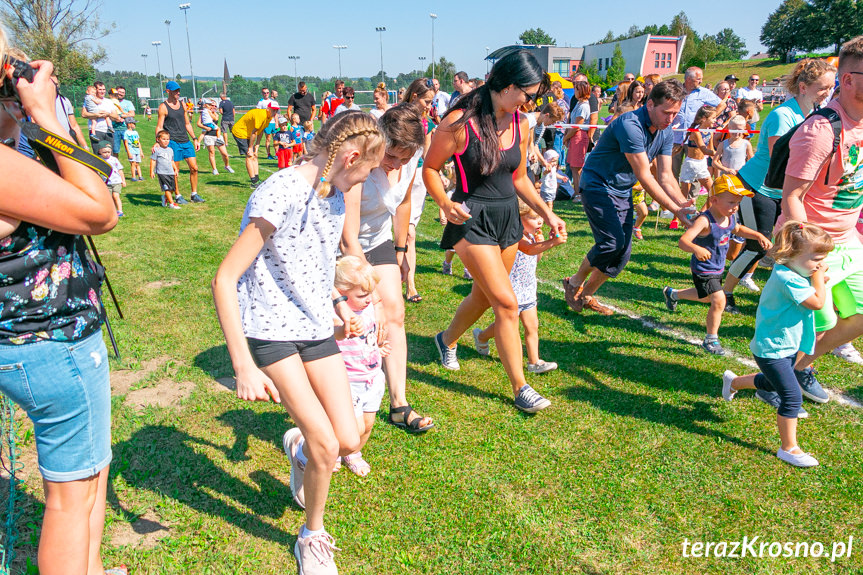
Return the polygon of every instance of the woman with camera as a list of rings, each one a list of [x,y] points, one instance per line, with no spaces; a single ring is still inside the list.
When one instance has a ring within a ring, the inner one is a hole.
[[[0,29],[0,61],[4,62],[0,103],[0,169],[0,335],[0,391],[25,410],[34,424],[39,470],[43,478],[45,509],[38,554],[38,566],[41,574],[103,575],[100,553],[111,448],[110,435],[110,394],[107,352],[101,334],[102,313],[99,294],[103,271],[88,254],[82,235],[106,233],[117,223],[116,211],[99,175],[88,167],[59,154],[54,153],[59,175],[14,150],[20,132],[16,120],[26,115],[42,128],[69,140],[55,113],[56,89],[50,78],[54,66],[45,60],[30,63],[36,72],[32,82],[13,76],[5,34]]]

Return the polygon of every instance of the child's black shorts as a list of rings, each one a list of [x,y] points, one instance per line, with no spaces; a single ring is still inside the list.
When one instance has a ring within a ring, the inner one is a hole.
[[[175,176],[171,175],[157,174],[158,179],[160,188],[163,192],[170,191],[172,192],[176,190],[175,181]]]
[[[705,298],[714,293],[722,290],[722,274],[699,274],[693,273],[692,276],[695,289],[699,298]]]
[[[302,362],[308,362],[338,354],[340,350],[333,335],[323,340],[277,341],[270,341],[247,337],[250,351],[258,367],[265,367],[298,353]]]

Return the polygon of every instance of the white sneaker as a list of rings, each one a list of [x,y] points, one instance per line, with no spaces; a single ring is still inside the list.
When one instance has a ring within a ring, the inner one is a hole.
[[[233,168],[229,166],[225,166],[225,170],[230,173],[232,174],[236,172],[234,170]]]
[[[660,214],[660,218],[663,219],[672,219],[675,217],[673,213],[667,210],[662,210]]]
[[[213,175],[219,175],[219,173],[217,169],[213,169],[212,172]]]
[[[751,276],[749,277],[745,276],[739,280],[739,285],[752,292],[757,293],[761,291],[759,286],[755,283]]]
[[[305,509],[304,490],[303,482],[304,480],[304,466],[299,460],[297,456],[297,449],[299,442],[302,438],[302,433],[297,427],[288,430],[283,437],[283,448],[291,463],[290,486],[294,502],[303,509]]]
[[[811,455],[802,451],[802,448],[799,453],[790,453],[780,448],[776,454],[778,458],[794,466],[806,468],[818,466],[819,462]]]
[[[851,363],[863,365],[863,358],[850,342],[837,347],[830,353]]]
[[[558,369],[558,364],[554,362],[547,362],[540,359],[534,364],[527,363],[527,372],[534,374],[540,374],[549,372]]]
[[[305,537],[298,536],[294,548],[294,552],[299,575],[337,575],[338,571],[334,561],[334,551],[341,551],[335,545],[333,536],[325,532]],[[299,531],[302,533],[303,528]]]
[[[479,336],[483,329],[478,328],[474,328],[472,332],[477,353],[484,356],[489,356],[490,352],[490,347],[489,342],[484,342],[484,343],[479,340]]]
[[[733,380],[737,377],[732,371],[726,370],[723,375],[723,380],[722,395],[723,399],[730,402],[735,397],[736,391],[732,390],[732,384]]]
[[[180,206],[174,203],[170,204],[169,204],[166,206],[170,209],[178,210],[181,209]]]

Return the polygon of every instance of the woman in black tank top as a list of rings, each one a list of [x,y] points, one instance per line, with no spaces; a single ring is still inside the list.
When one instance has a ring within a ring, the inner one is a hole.
[[[526,51],[519,51],[500,59],[494,66],[485,85],[461,97],[447,113],[433,136],[423,167],[423,179],[429,193],[443,211],[448,221],[440,247],[455,250],[474,279],[472,291],[462,302],[448,328],[434,337],[445,368],[459,370],[455,352],[457,340],[491,307],[495,314],[495,338],[500,357],[512,385],[517,408],[534,413],[551,405],[527,385],[523,374],[522,351],[518,323],[518,307],[509,276],[523,231],[518,212],[519,197],[551,226],[553,234],[566,237],[565,223],[553,214],[537,193],[526,173],[526,152],[531,141],[527,120],[517,114],[518,107],[548,89],[548,77],[534,57]],[[444,163],[453,156],[455,161],[457,186],[450,200],[446,195],[439,175]]]

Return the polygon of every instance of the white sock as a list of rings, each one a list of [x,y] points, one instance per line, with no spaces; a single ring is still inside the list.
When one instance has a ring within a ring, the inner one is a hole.
[[[322,528],[318,530],[309,530],[304,523],[304,525],[301,528],[299,535],[299,537],[304,538],[310,537],[314,535],[318,535],[324,533],[326,529]]]
[[[299,442],[297,447],[296,456],[299,462],[304,466],[308,464],[308,459],[304,453],[303,449],[305,442],[304,438],[301,438],[300,442]]]
[[[669,295],[670,299],[675,300],[675,301],[679,299],[678,297],[678,293],[676,292],[679,290],[671,289]]]

